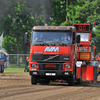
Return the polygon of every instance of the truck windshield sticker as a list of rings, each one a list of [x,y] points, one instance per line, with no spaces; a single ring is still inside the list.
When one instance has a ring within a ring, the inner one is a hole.
[[[44,51],[44,52],[48,51],[46,52],[54,52],[52,51],[56,52],[59,52],[59,47],[46,47]]]
[[[89,48],[87,47],[79,47],[79,51],[89,51],[87,49]]]

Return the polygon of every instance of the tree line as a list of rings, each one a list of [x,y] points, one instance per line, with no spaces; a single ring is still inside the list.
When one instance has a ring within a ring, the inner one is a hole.
[[[74,23],[87,23],[87,21],[89,21],[94,22],[94,21],[99,23],[100,17],[100,10],[99,3],[100,5],[100,0],[0,0],[0,33],[1,35],[3,31],[4,32],[3,45],[3,46],[7,51],[8,53],[12,54],[16,53],[17,54],[22,54],[29,53],[29,46],[26,47],[24,43],[24,34],[27,30],[28,33],[32,28],[33,26],[38,25],[45,25],[45,23],[46,23],[51,26],[64,26],[68,25],[68,21],[72,21]],[[97,46],[97,52],[99,52],[100,50],[100,45],[99,47],[100,42],[100,38],[99,40],[100,34],[99,35],[100,28],[99,24],[95,26],[95,31],[94,28],[92,32],[93,40],[93,44]]]

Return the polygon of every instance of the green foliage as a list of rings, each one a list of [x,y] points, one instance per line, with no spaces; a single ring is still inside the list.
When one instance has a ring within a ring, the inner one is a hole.
[[[25,52],[24,38],[24,34],[26,31],[29,32],[35,24],[36,25],[44,25],[44,21],[42,20],[43,16],[42,15],[36,16],[38,15],[34,15],[34,13],[32,7],[30,7],[25,3],[23,3],[19,2],[15,4],[17,5],[13,5],[11,2],[7,1],[5,2],[8,4],[8,8],[7,11],[6,16],[2,16],[2,24],[3,22],[2,28],[4,31],[4,35],[5,35],[3,43],[3,47],[7,50],[8,53],[25,53],[26,51]],[[29,52],[29,46],[28,48],[28,54]]]
[[[4,73],[24,73],[24,68],[6,68],[5,70],[4,68]]]
[[[99,53],[100,51],[100,26],[96,26],[95,29],[94,33],[95,37],[93,38],[93,42],[94,44],[97,48],[97,53]]]
[[[5,36],[3,39],[3,45],[2,43],[4,49],[5,48],[9,54],[11,51],[12,53],[16,53],[17,51],[17,49],[16,38],[9,36]]]
[[[5,0],[6,2],[7,8],[6,6],[7,11],[5,15],[2,15],[0,18],[0,22],[3,24],[0,24],[0,30],[1,34],[4,30],[4,37],[3,46],[7,51],[9,53],[25,53],[25,50],[28,51],[29,51],[29,46],[27,47],[28,49],[25,49],[24,41],[24,34],[27,30],[28,33],[32,28],[35,25],[44,25],[44,22],[42,12],[42,8],[44,7],[40,7],[39,12],[41,11],[41,12],[38,16],[35,12],[34,14],[33,8],[28,5],[27,0],[14,0],[12,3],[11,0]],[[68,25],[68,21],[72,21],[74,23],[87,23],[87,21],[94,21],[99,22],[100,18],[100,10],[99,3],[100,5],[100,0],[51,0],[52,15],[50,16],[50,20],[49,25],[53,26],[55,25],[60,26],[58,25],[64,26]],[[97,47],[97,51],[99,52],[100,50],[99,46],[100,42],[99,37],[100,39],[100,28],[98,27],[97,26],[95,32],[92,33],[94,45],[95,43]],[[67,6],[67,2],[65,1],[68,1],[68,8]]]
[[[67,26],[68,24],[66,20],[65,22],[61,23],[60,27],[61,26]]]
[[[68,21],[66,23],[66,19],[64,23],[64,21],[62,21],[61,26],[65,26],[69,24],[65,24],[69,21],[73,21],[73,23],[87,23],[87,21],[91,21],[91,22],[95,21],[99,23],[100,23],[99,21],[100,19],[100,10],[99,3],[100,5],[100,0],[76,0],[76,1],[75,5],[71,0],[71,2],[67,9],[66,8]],[[100,26],[96,26],[95,33],[93,30],[92,33],[92,37],[93,35],[92,42],[95,43],[93,44],[97,46],[97,52],[100,52],[100,45],[99,47],[100,41]]]
[[[78,3],[76,2],[77,0],[72,1],[74,0],[54,0],[51,2],[53,13],[51,17],[51,21],[50,25],[54,25],[52,26],[57,25],[57,26],[62,25],[60,24],[64,22],[64,24],[65,22],[64,21],[72,20],[75,12],[75,5]],[[67,2],[65,1],[68,1],[68,9],[67,6]]]
[[[66,20],[66,7],[65,3],[66,5],[66,0],[53,0],[51,4],[53,12],[52,17],[51,15],[52,20],[51,18],[51,23],[54,27],[54,25],[58,25],[59,26],[62,22]]]

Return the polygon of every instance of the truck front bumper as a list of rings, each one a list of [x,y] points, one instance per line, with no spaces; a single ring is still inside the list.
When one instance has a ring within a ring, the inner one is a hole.
[[[35,75],[43,77],[47,76],[45,77],[51,76],[55,77],[64,76],[69,76],[73,75],[73,71],[67,71],[55,70],[56,71],[52,70],[53,71],[49,70],[51,71],[45,70],[46,71],[42,70],[40,71],[29,71],[30,76],[31,75]]]

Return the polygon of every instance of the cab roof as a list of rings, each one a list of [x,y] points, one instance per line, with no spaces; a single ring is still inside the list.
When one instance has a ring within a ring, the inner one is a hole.
[[[34,25],[33,30],[71,30],[75,31],[77,29],[73,26],[35,26]]]

